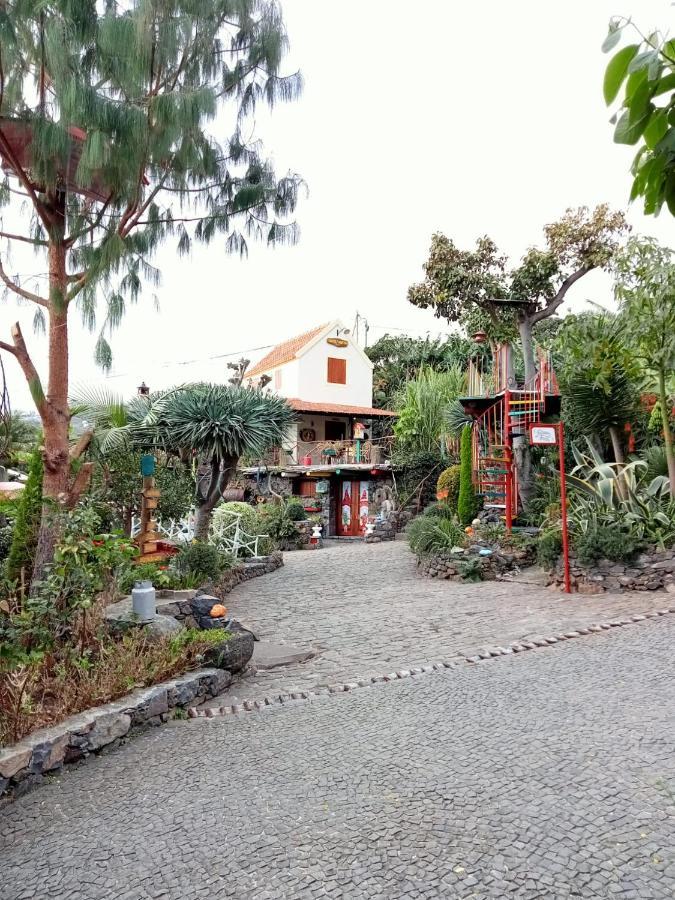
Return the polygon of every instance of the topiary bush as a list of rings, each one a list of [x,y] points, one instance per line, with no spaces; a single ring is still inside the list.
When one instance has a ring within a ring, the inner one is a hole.
[[[455,464],[445,469],[438,478],[437,485],[437,494],[447,490],[447,497],[443,499],[451,508],[455,512],[457,509],[459,495],[460,485],[461,465]]]
[[[285,505],[285,514],[288,519],[295,522],[299,521],[303,521],[307,519],[307,514],[301,501],[294,499],[290,499]]]
[[[470,524],[475,517],[479,508],[478,499],[474,489],[472,477],[472,427],[468,425],[462,430],[460,448],[460,482],[457,511],[460,522],[465,525]]]
[[[42,511],[43,460],[40,447],[35,447],[31,456],[26,484],[19,500],[12,538],[7,558],[6,574],[10,581],[20,581],[22,569],[26,585],[30,583],[34,556],[37,543]]]

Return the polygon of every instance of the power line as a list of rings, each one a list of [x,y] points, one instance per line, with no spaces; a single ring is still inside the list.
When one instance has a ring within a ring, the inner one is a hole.
[[[160,369],[178,366],[184,366],[211,361],[218,359],[222,359],[253,352],[269,349],[276,345],[264,345],[222,354],[218,354],[206,357],[187,360],[174,361],[158,364],[154,368]],[[115,375],[105,376],[106,380],[111,380],[115,378],[125,377],[136,374],[136,372],[126,372],[122,373],[116,373]]]

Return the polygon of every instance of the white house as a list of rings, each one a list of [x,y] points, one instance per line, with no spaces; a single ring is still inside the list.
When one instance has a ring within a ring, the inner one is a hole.
[[[362,532],[368,515],[368,498],[378,477],[386,477],[391,471],[388,459],[388,440],[373,436],[373,420],[393,417],[393,412],[373,407],[373,365],[339,319],[317,327],[277,345],[246,372],[245,378],[249,384],[273,391],[286,398],[298,415],[298,421],[290,430],[282,445],[271,457],[248,469],[248,473],[271,472],[293,480],[293,492],[316,500],[321,506],[321,494],[331,495],[332,502],[323,504],[330,533],[356,535]]]

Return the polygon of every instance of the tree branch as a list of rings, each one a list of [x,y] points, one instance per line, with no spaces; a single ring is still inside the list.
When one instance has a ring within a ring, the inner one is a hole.
[[[66,505],[68,509],[72,509],[78,502],[83,492],[88,486],[92,476],[94,465],[91,461],[83,464],[75,477],[71,486],[68,492]]]
[[[17,321],[11,330],[13,346],[0,341],[0,347],[15,356],[21,367],[28,384],[35,405],[43,420],[48,417],[50,410],[50,405],[45,395],[40,377],[27,350],[20,326]]]
[[[87,429],[82,434],[76,443],[71,447],[69,455],[71,461],[79,459],[89,446],[93,437],[94,431],[93,429]]]
[[[18,295],[43,307],[49,309],[49,302],[39,295],[24,289],[14,283],[9,277],[4,269],[0,258],[0,279],[6,286],[8,288]]]
[[[16,240],[38,246],[48,246],[48,242],[40,239],[28,237],[12,233],[8,233],[0,230],[0,237],[10,240]]]
[[[44,206],[37,196],[34,187],[27,174],[19,164],[8,142],[0,129],[0,152],[11,165],[13,172],[26,189],[33,203],[35,209],[38,215],[47,229],[49,229],[51,224],[48,217]]]
[[[584,266],[574,272],[564,280],[558,291],[552,299],[546,306],[529,317],[529,321],[533,325],[540,321],[553,315],[563,302],[570,287],[593,269],[595,266]]]

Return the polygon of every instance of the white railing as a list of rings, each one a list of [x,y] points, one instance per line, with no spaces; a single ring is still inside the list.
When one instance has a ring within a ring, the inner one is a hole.
[[[209,532],[209,538],[223,550],[236,558],[240,555],[258,557],[260,542],[266,535],[251,535],[242,527],[240,514],[233,514],[230,520],[225,523],[212,523]],[[157,531],[165,537],[167,541],[175,543],[188,543],[194,539],[195,512],[191,511],[185,519],[181,520],[172,519],[167,522],[157,521]],[[136,537],[140,531],[140,518],[133,517],[131,528],[131,537]]]

